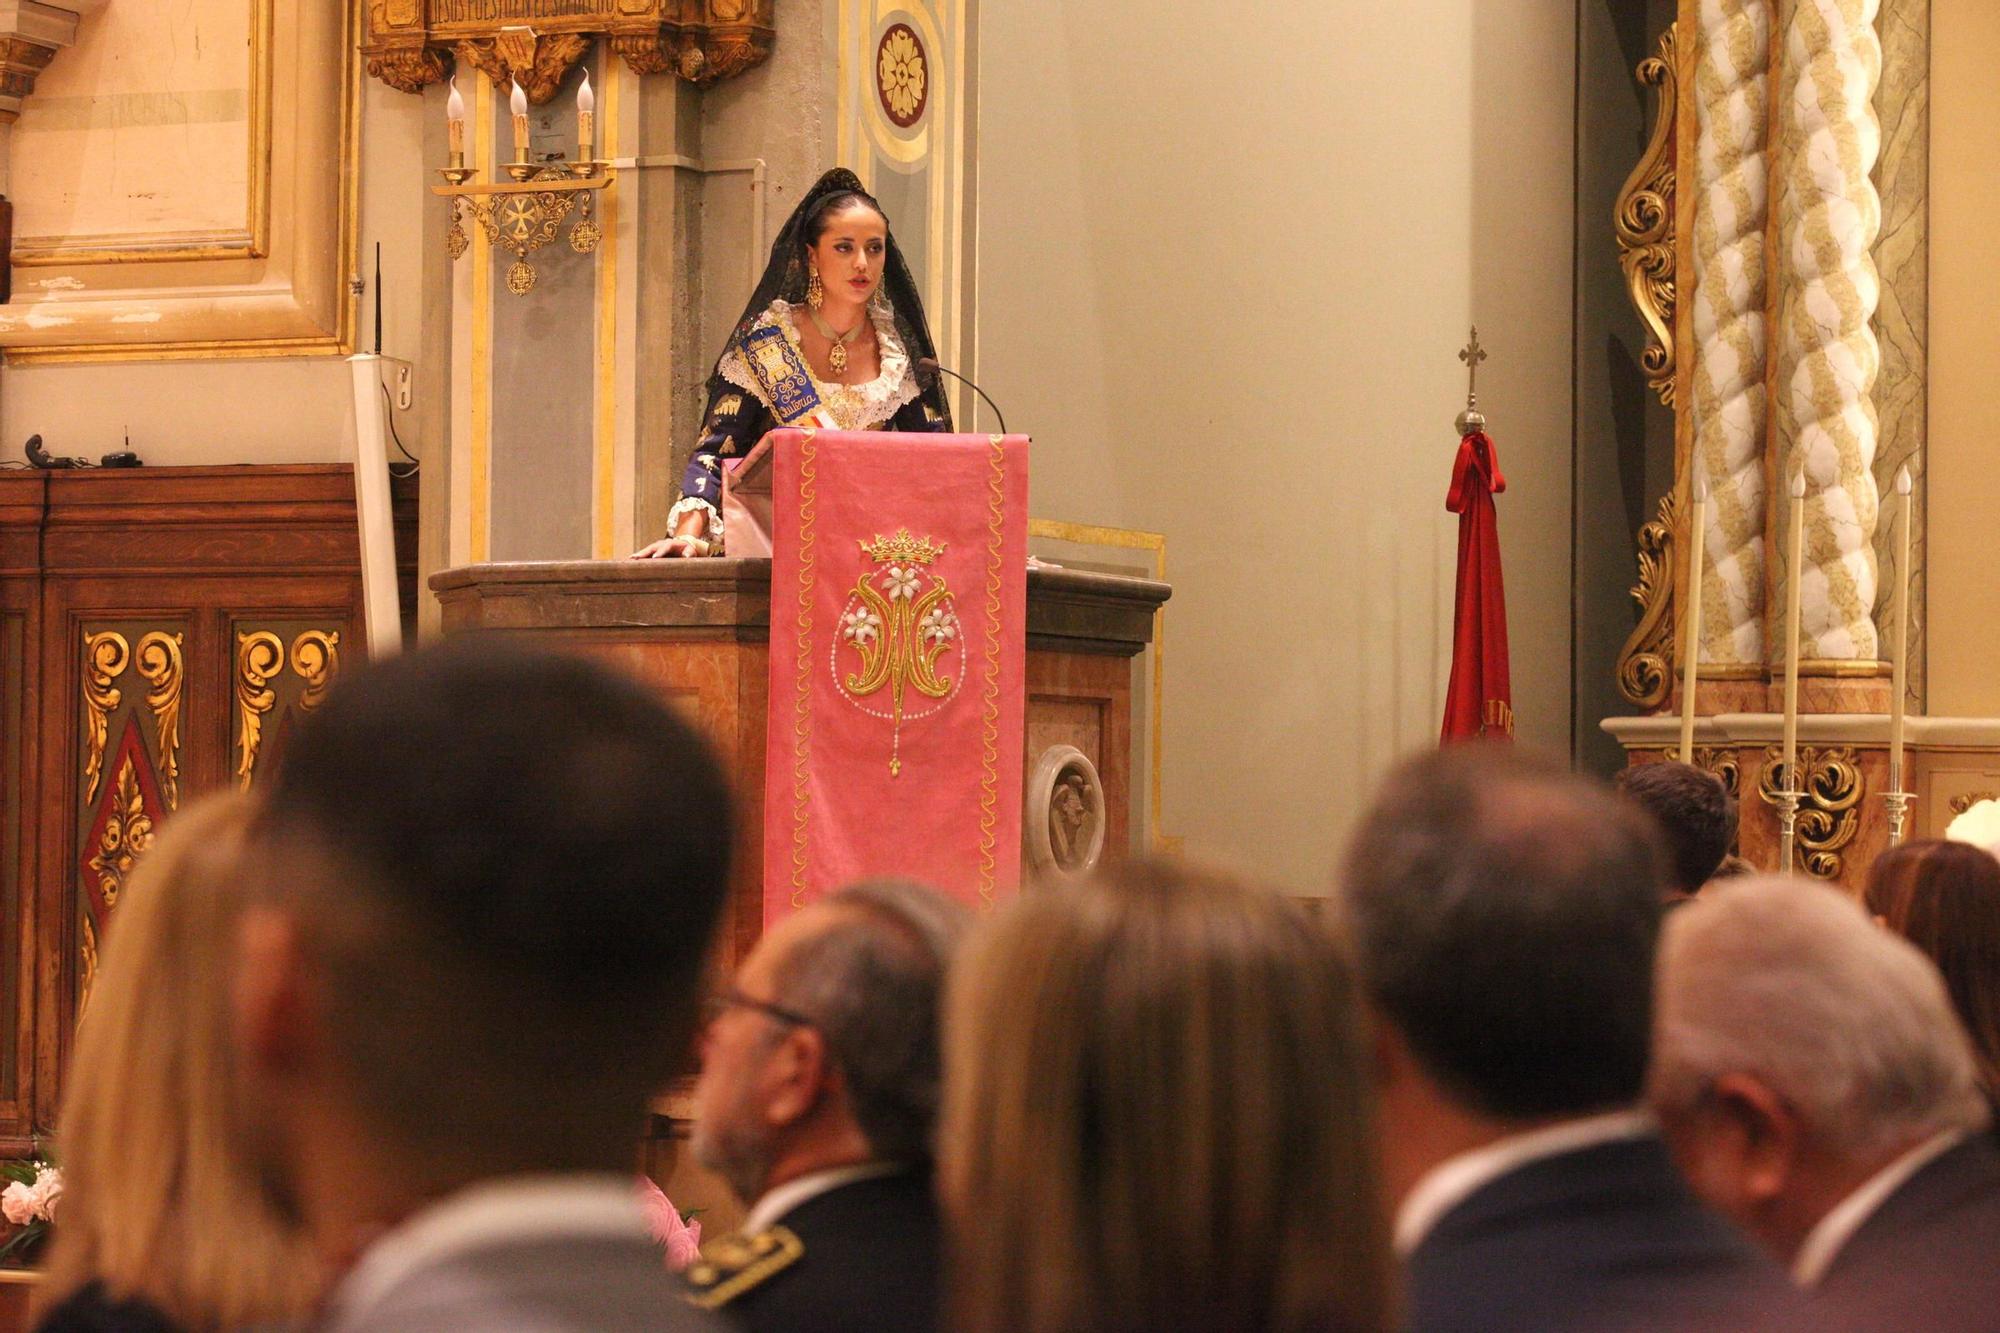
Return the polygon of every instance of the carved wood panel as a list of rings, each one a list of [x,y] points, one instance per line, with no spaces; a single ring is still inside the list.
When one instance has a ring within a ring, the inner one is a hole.
[[[0,1156],[18,1155],[53,1124],[69,1038],[126,881],[173,812],[202,794],[239,783],[238,636],[271,635],[279,645],[252,773],[268,771],[291,719],[317,701],[360,631],[360,582],[351,475],[342,466],[174,469],[0,478],[0,896],[0,980],[17,999],[0,1035]],[[401,573],[413,585],[413,507],[402,504],[398,516]]]

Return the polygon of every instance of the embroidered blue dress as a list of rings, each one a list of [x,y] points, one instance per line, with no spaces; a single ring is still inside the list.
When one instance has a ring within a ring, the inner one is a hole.
[[[718,364],[700,435],[683,477],[680,498],[669,513],[667,530],[673,533],[684,514],[700,511],[706,523],[702,535],[719,551],[723,536],[720,513],[722,472],[726,460],[746,454],[764,435],[781,424],[760,378],[752,369],[743,349],[745,339],[772,327],[782,333],[805,366],[791,303],[777,298],[742,337],[734,338]],[[879,301],[868,308],[878,347],[879,372],[873,380],[853,385],[830,383],[811,377],[822,408],[845,430],[946,431],[950,426],[929,402],[891,311]]]

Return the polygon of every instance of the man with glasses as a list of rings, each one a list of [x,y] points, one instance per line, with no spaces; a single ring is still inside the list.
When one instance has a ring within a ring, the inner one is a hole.
[[[944,977],[967,915],[956,905],[916,885],[885,883],[856,886],[813,905],[769,930],[740,966],[734,985],[710,1000],[695,1102],[694,1154],[751,1207],[742,1232],[713,1241],[686,1275],[699,1302],[757,1333],[896,1329],[924,1333],[938,1326],[940,1226],[931,1194],[932,1143],[940,1089],[939,1014]]]

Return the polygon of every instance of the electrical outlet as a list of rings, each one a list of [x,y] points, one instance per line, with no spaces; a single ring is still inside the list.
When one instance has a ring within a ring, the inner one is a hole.
[[[404,364],[397,367],[395,396],[398,409],[406,411],[411,408],[413,399],[412,390],[412,371],[410,365]]]

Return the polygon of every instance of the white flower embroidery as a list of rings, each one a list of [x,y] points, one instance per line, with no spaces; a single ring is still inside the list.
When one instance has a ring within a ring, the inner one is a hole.
[[[876,638],[879,632],[881,621],[874,613],[865,609],[858,609],[845,614],[842,623],[842,637],[858,646]]]
[[[921,624],[921,636],[927,641],[934,640],[941,644],[946,644],[958,634],[955,619],[950,610],[944,607],[937,607],[927,614]]]
[[[882,587],[890,600],[909,600],[917,597],[919,580],[918,571],[913,567],[891,565],[886,569]]]

